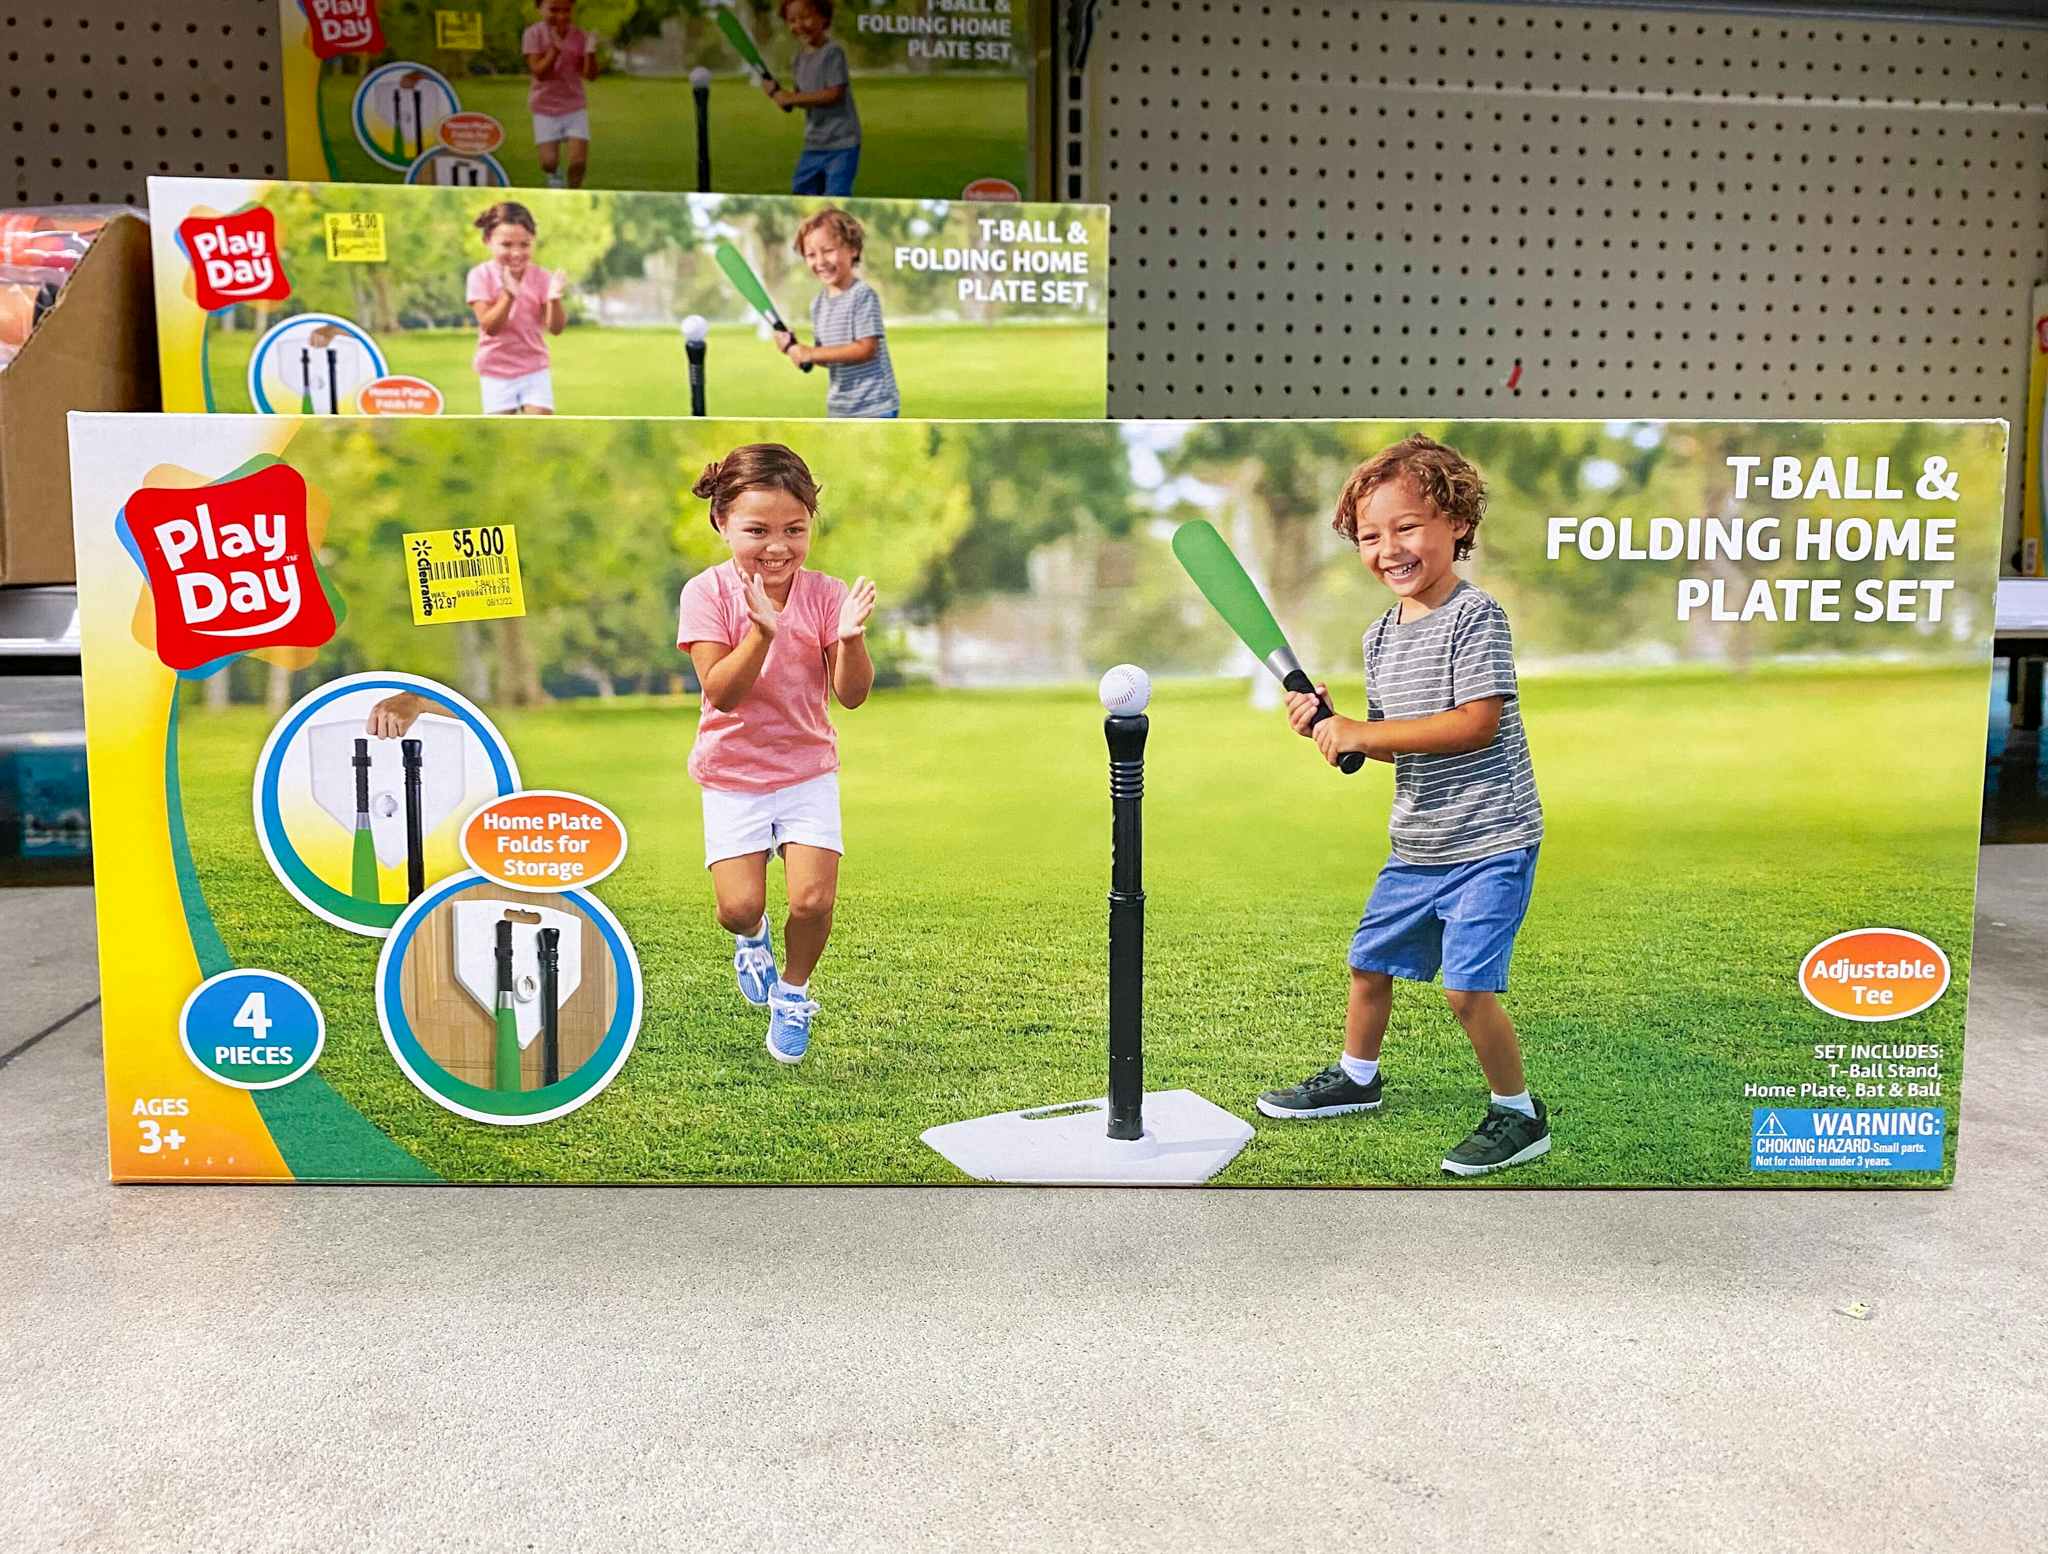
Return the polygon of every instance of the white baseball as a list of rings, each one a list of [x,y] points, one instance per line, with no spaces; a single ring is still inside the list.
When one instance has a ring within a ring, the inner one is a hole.
[[[1147,672],[1133,664],[1122,664],[1113,667],[1104,674],[1098,686],[1099,699],[1106,710],[1114,716],[1131,716],[1142,712],[1149,703],[1151,687]]]
[[[691,71],[689,77],[693,89],[701,89],[709,86],[712,78],[712,73],[707,67],[699,66]]]
[[[686,341],[691,344],[702,343],[708,336],[708,322],[702,315],[691,314],[681,321],[680,329]]]

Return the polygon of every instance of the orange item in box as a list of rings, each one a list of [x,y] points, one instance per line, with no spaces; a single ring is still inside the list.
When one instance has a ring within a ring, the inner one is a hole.
[[[69,271],[76,266],[93,239],[120,207],[52,207],[40,210],[19,210],[0,213],[0,265]]]

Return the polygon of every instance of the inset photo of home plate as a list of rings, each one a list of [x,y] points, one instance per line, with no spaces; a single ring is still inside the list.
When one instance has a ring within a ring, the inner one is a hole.
[[[259,340],[250,357],[246,383],[252,407],[259,412],[272,414],[335,415],[355,413],[361,388],[386,377],[390,370],[384,355],[368,332],[351,320],[330,314],[302,313],[279,322]]]
[[[448,687],[418,677],[370,672],[330,682],[297,703],[273,730],[259,758],[253,798],[258,837],[274,873],[302,904],[325,920],[356,932],[381,936],[432,883],[466,868],[459,849],[460,826],[478,806],[521,787],[516,765],[501,735],[479,709]]]
[[[379,1021],[391,1055],[413,1085],[438,1104],[469,1119],[517,1127],[547,1121],[583,1106],[603,1090],[621,1068],[637,1036],[642,998],[638,962],[625,932],[608,910],[589,892],[521,893],[470,873],[440,882],[405,910],[380,955],[376,992]]]

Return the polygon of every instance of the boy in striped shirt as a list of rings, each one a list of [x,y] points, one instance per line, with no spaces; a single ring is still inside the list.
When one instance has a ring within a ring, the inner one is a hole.
[[[1519,705],[1508,618],[1498,602],[1460,577],[1454,564],[1472,554],[1487,495],[1479,471],[1452,449],[1419,434],[1383,451],[1351,473],[1332,525],[1356,546],[1363,566],[1395,595],[1396,603],[1364,635],[1369,713],[1364,721],[1335,715],[1313,725],[1318,698],[1289,693],[1288,720],[1333,765],[1348,751],[1395,765],[1395,791],[1390,817],[1391,855],[1378,877],[1348,955],[1351,977],[1344,1048],[1337,1062],[1291,1088],[1261,1094],[1257,1108],[1269,1117],[1305,1120],[1379,1108],[1382,1090],[1379,1059],[1396,979],[1430,982],[1441,971],[1446,999],[1469,1039],[1492,1092],[1484,1119],[1441,1163],[1447,1174],[1477,1176],[1535,1159],[1551,1147],[1545,1105],[1528,1091],[1516,1031],[1500,1001],[1516,936],[1530,903],[1543,821]]]
[[[799,227],[794,246],[823,288],[810,307],[814,344],[806,347],[785,331],[776,342],[795,365],[822,364],[828,367],[827,417],[896,418],[900,412],[900,399],[888,352],[879,296],[856,272],[864,247],[864,232],[858,220],[834,206],[814,214]]]

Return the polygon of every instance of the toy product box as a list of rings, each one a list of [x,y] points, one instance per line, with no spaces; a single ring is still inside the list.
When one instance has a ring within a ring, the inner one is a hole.
[[[2006,429],[1999,422],[977,422],[75,415],[71,424],[112,1171],[118,1180],[1108,1184],[1936,1187],[1955,1172]]]
[[[2048,284],[2035,287],[2030,308],[2028,402],[2020,475],[2022,502],[2020,542],[2008,570],[2024,577],[2039,577],[2048,572],[2048,559],[2043,552],[2044,510],[2048,510],[2048,497],[2044,497],[2043,483],[2048,474],[2048,419],[2044,419],[2044,406],[2048,406]]]
[[[150,183],[159,340],[166,409],[305,414],[505,413],[1099,418],[1107,412],[1107,207],[556,191],[515,191],[155,178]]]
[[[480,186],[544,186],[1014,200],[1032,193],[1035,61],[1029,0],[797,0],[686,4],[651,0],[480,0],[428,5],[379,0],[278,0],[287,155],[294,179]]]

